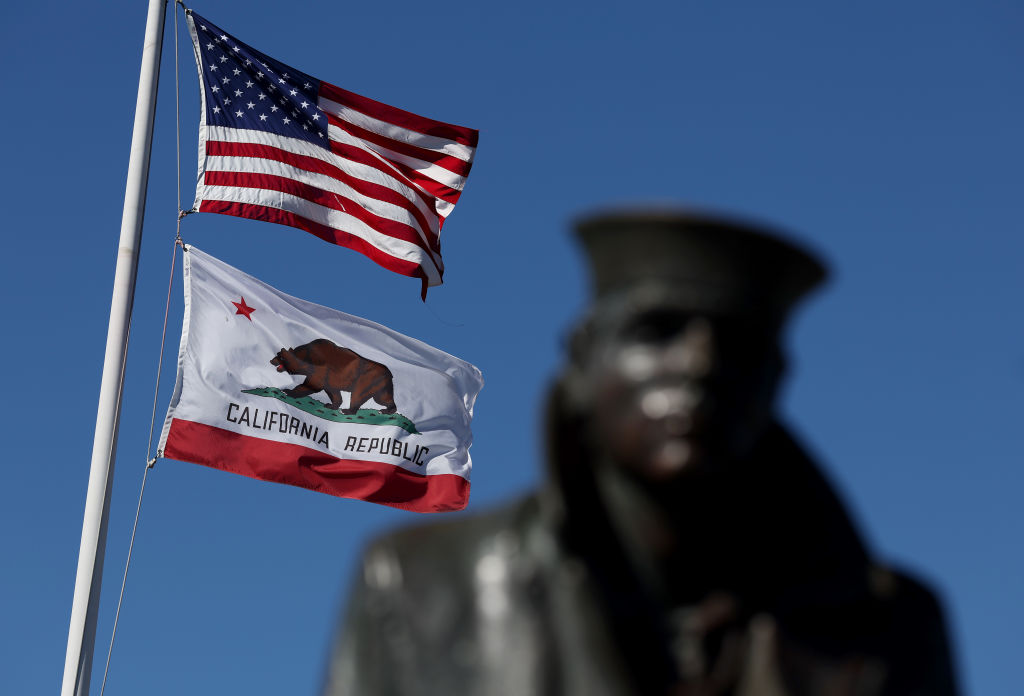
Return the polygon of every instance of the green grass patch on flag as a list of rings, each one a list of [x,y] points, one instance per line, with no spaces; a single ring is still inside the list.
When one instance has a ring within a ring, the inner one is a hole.
[[[385,414],[373,409],[359,409],[355,414],[345,414],[310,396],[299,398],[290,397],[281,390],[273,387],[262,387],[258,388],[242,390],[243,393],[264,397],[274,398],[293,406],[313,416],[339,423],[351,423],[373,425],[391,425],[399,427],[412,434],[419,434],[411,420],[399,413]]]

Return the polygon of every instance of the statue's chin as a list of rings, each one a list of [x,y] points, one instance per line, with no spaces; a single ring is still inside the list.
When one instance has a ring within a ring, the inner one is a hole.
[[[641,474],[646,478],[654,482],[665,481],[684,476],[695,475],[705,470],[708,464],[704,449],[699,443],[687,438],[670,438],[661,442],[652,449],[641,468]]]

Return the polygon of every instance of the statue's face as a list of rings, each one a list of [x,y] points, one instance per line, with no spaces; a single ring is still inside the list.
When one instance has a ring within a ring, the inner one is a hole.
[[[667,481],[679,476],[722,469],[747,453],[770,423],[773,398],[783,368],[773,332],[742,316],[712,317],[667,306],[636,312],[593,347],[587,373],[592,441],[616,461],[649,482]]]

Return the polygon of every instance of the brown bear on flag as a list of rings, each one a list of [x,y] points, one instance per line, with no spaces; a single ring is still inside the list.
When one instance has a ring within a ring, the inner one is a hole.
[[[387,414],[395,413],[397,409],[393,394],[393,377],[391,371],[384,365],[361,356],[350,349],[339,346],[328,339],[321,338],[295,348],[286,349],[282,348],[270,362],[277,367],[277,371],[307,377],[299,386],[283,391],[290,397],[301,398],[323,390],[330,398],[330,407],[349,415],[357,413],[360,406],[371,398],[384,407],[381,412]],[[341,409],[342,399],[340,391],[348,391],[351,395],[348,408]]]

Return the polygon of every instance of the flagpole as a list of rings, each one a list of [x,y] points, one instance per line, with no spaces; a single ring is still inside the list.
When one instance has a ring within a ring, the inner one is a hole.
[[[146,197],[165,15],[166,0],[149,0],[146,28],[119,243],[86,502],[61,695],[66,696],[88,696],[89,690],[109,510],[130,320],[133,302]]]

